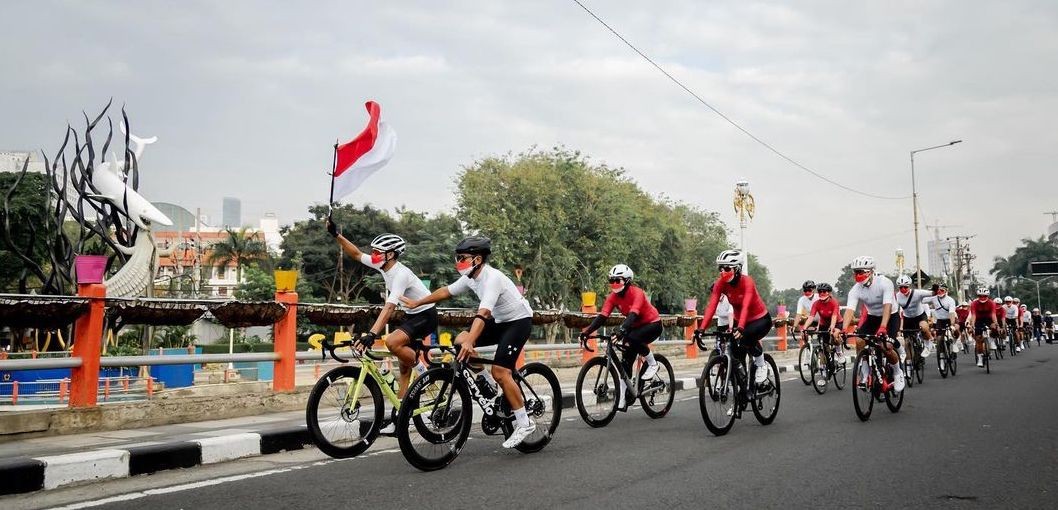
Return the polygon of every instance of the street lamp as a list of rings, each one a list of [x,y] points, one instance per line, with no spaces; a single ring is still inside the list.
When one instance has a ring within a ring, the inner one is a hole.
[[[744,233],[748,225],[748,221],[752,219],[755,213],[755,201],[749,190],[749,183],[745,180],[736,181],[736,186],[734,202],[734,209],[738,215],[740,227],[740,249],[745,259],[743,272],[749,274],[749,261],[748,254],[745,247],[745,238]]]
[[[910,151],[911,171],[913,195],[912,194],[915,246],[916,268],[917,287],[922,288],[922,275],[920,257],[919,226],[917,199],[917,191],[915,178],[914,157],[916,153],[950,146],[962,142],[962,140],[955,140],[945,144]]]
[[[1037,295],[1037,308],[1042,308],[1040,292],[1040,283],[1045,281],[1058,275],[1053,275],[1037,280],[1022,276],[1010,276],[999,279],[999,283],[1011,279],[1023,279],[1032,282],[1036,285]]]

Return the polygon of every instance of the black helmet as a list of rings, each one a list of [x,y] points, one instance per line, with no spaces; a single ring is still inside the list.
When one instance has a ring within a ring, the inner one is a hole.
[[[808,291],[814,289],[816,289],[816,285],[814,281],[810,280],[806,280],[803,284],[802,289],[804,291]]]
[[[465,238],[456,245],[455,250],[455,254],[466,254],[488,256],[491,252],[491,239],[481,236],[471,236]]]
[[[828,283],[820,283],[818,286],[817,290],[820,292],[833,292],[833,290],[832,286]],[[805,282],[808,283],[810,282]]]

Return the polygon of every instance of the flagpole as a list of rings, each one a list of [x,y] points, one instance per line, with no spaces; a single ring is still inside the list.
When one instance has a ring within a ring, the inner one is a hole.
[[[336,164],[337,156],[338,140],[336,139],[334,146],[334,150],[333,154],[332,165],[330,192],[328,203],[329,212],[328,217],[330,217],[333,206],[334,198],[333,200],[335,177]]]

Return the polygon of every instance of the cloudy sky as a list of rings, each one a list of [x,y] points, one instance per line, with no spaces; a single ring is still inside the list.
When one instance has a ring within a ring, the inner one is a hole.
[[[333,140],[351,138],[366,122],[362,102],[375,98],[401,138],[396,158],[350,198],[351,202],[439,211],[452,209],[453,177],[462,166],[484,156],[562,144],[624,169],[646,190],[717,211],[735,229],[730,197],[736,179],[749,179],[759,208],[746,242],[772,270],[779,286],[792,286],[807,278],[831,281],[852,256],[871,253],[890,269],[896,247],[903,247],[913,265],[911,200],[882,200],[855,195],[810,176],[749,139],[659,73],[570,0],[530,2],[28,2],[5,2],[0,44],[0,149],[57,149],[65,123],[100,108],[110,96],[127,105],[137,135],[160,137],[143,158],[143,194],[152,200],[174,202],[219,216],[222,196],[241,197],[246,220],[274,211],[284,224],[305,217],[308,204],[326,201]],[[1054,1],[933,1],[760,3],[683,1],[657,2],[584,0],[585,4],[705,100],[790,157],[846,186],[880,195],[910,195],[909,150],[963,139],[964,143],[915,157],[923,222],[953,226],[940,235],[977,234],[971,246],[983,260],[1010,253],[1020,238],[1044,233],[1056,204],[1058,137],[1052,123],[1058,102],[1058,5]]]

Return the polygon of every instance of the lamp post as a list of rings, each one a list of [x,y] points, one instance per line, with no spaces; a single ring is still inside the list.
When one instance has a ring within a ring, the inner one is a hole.
[[[962,140],[955,140],[945,144],[910,151],[910,159],[911,165],[913,212],[914,227],[916,268],[916,282],[918,287],[922,288],[922,275],[920,257],[919,226],[917,199],[917,193],[914,164],[914,156],[916,153],[950,146],[962,142]]]
[[[749,190],[749,183],[745,180],[736,181],[736,188],[733,206],[738,215],[740,228],[740,250],[745,258],[743,272],[749,274],[749,260],[745,245],[745,230],[755,213],[755,201]]]
[[[1036,287],[1037,293],[1037,308],[1042,308],[1040,285],[1043,282],[1058,275],[1053,275],[1037,280],[1022,276],[1011,276],[1005,277],[1000,279],[999,282],[1003,282],[1010,279],[1022,279],[1027,280],[1034,283]]]

